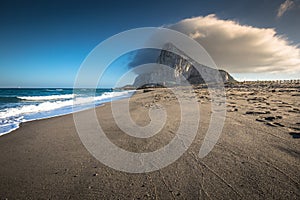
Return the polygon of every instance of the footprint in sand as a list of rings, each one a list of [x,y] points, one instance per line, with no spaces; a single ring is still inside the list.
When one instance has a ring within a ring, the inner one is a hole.
[[[300,137],[300,132],[290,132],[289,134],[295,139],[299,139]]]

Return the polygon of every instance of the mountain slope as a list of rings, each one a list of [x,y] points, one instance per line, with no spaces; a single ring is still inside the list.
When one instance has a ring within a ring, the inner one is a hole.
[[[223,70],[219,70],[208,67],[198,63],[194,61],[172,44],[167,43],[161,51],[157,59],[157,63],[168,66],[172,69],[167,71],[165,68],[154,66],[152,70],[147,70],[143,73],[140,73],[135,80],[134,86],[139,87],[143,85],[153,83],[157,83],[166,86],[175,85],[179,85],[186,81],[187,81],[191,84],[201,84],[206,83],[221,82],[225,83],[230,82],[235,82],[234,78],[227,72]]]

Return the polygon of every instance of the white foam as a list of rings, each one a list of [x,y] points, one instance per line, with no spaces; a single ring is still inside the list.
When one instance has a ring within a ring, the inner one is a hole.
[[[74,105],[74,106],[78,105],[87,104],[93,104],[99,102],[103,100],[110,100],[117,97],[124,96],[129,94],[129,90],[124,92],[106,92],[101,95],[102,96],[90,97],[76,97],[74,102],[72,99],[68,100],[51,102],[49,101],[34,105],[25,105],[18,107],[11,108],[7,108],[0,112],[0,120],[3,119],[15,116],[19,116],[25,114],[35,113],[49,111],[57,109]],[[74,96],[73,94],[68,96],[69,97]],[[47,98],[50,99],[55,99],[53,98]],[[60,95],[63,96],[67,96],[65,95]]]
[[[129,90],[131,91],[114,92],[106,92],[101,95],[102,96],[88,97],[76,97],[74,103],[72,104],[77,105],[83,104],[96,103],[105,100],[112,100],[113,98],[122,97],[126,97],[134,92],[133,90]]]
[[[136,91],[134,90],[128,90],[128,91],[112,92],[106,92],[101,95],[102,96],[96,97],[99,98],[111,98],[127,95],[132,94],[132,93]]]
[[[42,96],[27,96],[17,97],[20,99],[34,101],[49,100],[64,99],[70,99],[74,97],[74,94],[67,94],[63,95],[58,95]]]
[[[5,134],[9,133],[19,128],[19,124],[21,123],[16,122],[14,123],[1,126],[0,127],[0,136],[4,135]]]
[[[15,116],[19,116],[25,114],[35,113],[49,111],[60,108],[72,105],[73,100],[68,100],[66,101],[47,102],[45,102],[35,105],[25,105],[18,107],[11,108],[7,108],[0,112],[0,119],[3,119]]]
[[[10,132],[18,128],[21,122],[29,121],[57,116],[74,112],[85,109],[90,108],[96,104],[98,104],[120,98],[125,97],[129,97],[135,91],[123,91],[121,92],[106,92],[99,96],[93,97],[78,97],[70,99],[76,95],[58,95],[50,96],[46,99],[45,97],[38,99],[40,98],[36,96],[31,99],[48,100],[48,101],[36,104],[24,105],[17,107],[3,109],[0,113],[0,135]],[[49,101],[49,100],[57,99],[57,101]]]

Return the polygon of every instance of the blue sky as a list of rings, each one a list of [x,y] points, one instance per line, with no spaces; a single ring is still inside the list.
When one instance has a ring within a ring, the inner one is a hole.
[[[49,0],[37,1],[5,0],[0,2],[0,87],[72,87],[77,72],[82,62],[92,49],[102,41],[115,34],[129,29],[143,27],[152,27],[175,24],[180,21],[189,18],[214,14],[221,20],[232,20],[241,24],[261,28],[273,28],[292,45],[300,44],[300,29],[297,21],[300,17],[299,1],[295,0],[293,8],[289,9],[281,16],[277,16],[280,5],[286,1],[282,0],[251,0],[229,1],[225,0],[193,1],[188,0],[182,1],[157,1],[153,0],[119,1],[80,1],[76,0],[64,1]],[[262,73],[237,73],[233,72],[238,79],[266,79],[274,77],[285,79],[292,76],[278,74],[274,76]],[[114,73],[110,73],[104,82],[102,87],[109,87],[113,84],[109,77],[117,77],[126,71],[126,67]],[[297,72],[291,78],[300,78]],[[122,63],[130,62],[123,58]]]

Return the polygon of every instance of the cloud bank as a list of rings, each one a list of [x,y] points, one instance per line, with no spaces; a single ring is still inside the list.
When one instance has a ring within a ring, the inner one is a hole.
[[[293,1],[291,0],[287,0],[281,4],[279,8],[277,13],[277,17],[279,18],[287,11],[293,8],[294,4],[295,5]]]
[[[300,49],[296,46],[291,45],[285,37],[278,35],[274,29],[266,28],[258,28],[250,26],[241,25],[237,22],[230,20],[223,20],[218,18],[214,15],[207,15],[209,16],[185,19],[175,24],[170,25],[167,27],[188,35],[200,43],[209,53],[219,68],[224,69],[232,73],[263,72],[289,72],[300,71]]]

